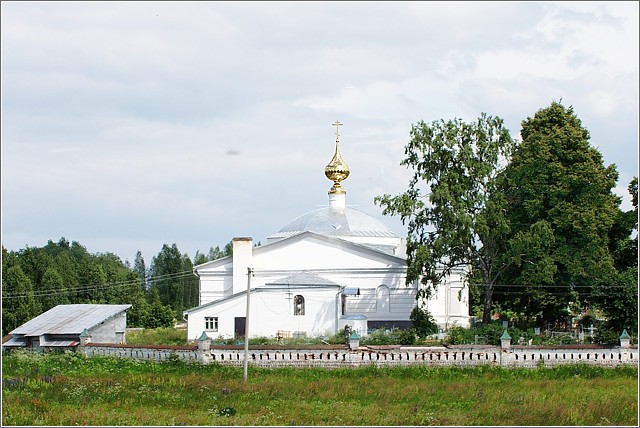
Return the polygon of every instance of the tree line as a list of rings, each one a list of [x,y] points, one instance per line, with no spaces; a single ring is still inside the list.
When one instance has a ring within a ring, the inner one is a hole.
[[[232,247],[231,241],[221,249],[217,246],[211,248],[207,254],[197,252],[192,261],[188,255],[180,252],[176,245],[164,244],[161,250],[152,260],[148,269],[140,250],[136,255],[133,266],[111,253],[90,254],[78,241],[70,242],[62,236],[57,243],[50,240],[44,247],[27,247],[18,251],[8,251],[2,245],[2,335],[6,334],[36,316],[57,305],[82,303],[103,304],[132,304],[127,313],[127,326],[152,328],[172,326],[176,319],[181,319],[183,310],[199,305],[199,280],[192,272],[195,265],[230,255]]]
[[[589,144],[590,134],[571,108],[555,101],[521,122],[521,142],[512,138],[502,119],[482,113],[476,122],[466,123],[459,119],[434,121],[429,124],[421,121],[412,126],[402,165],[413,171],[407,190],[399,195],[381,195],[374,199],[386,215],[398,215],[408,228],[407,246],[408,282],[422,281],[421,296],[429,296],[454,268],[467,266],[471,311],[485,325],[496,319],[507,320],[524,327],[567,329],[577,317],[586,325],[597,320],[606,320],[602,327],[618,334],[625,328],[635,335],[638,327],[638,245],[637,176],[628,185],[633,209],[625,212],[620,208],[621,200],[613,191],[619,178],[615,165],[604,165],[601,153]]]

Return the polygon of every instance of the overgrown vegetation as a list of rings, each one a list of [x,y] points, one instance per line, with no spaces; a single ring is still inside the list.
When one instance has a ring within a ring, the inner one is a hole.
[[[94,426],[139,425],[324,425],[335,426],[488,425],[617,425],[638,426],[638,402],[637,367],[608,368],[579,365],[534,369],[506,369],[493,367],[463,368],[432,368],[423,366],[386,368],[365,367],[349,369],[262,369],[250,366],[247,383],[243,383],[243,369],[216,365],[201,365],[172,361],[158,363],[103,357],[86,358],[79,354],[38,354],[16,352],[3,356],[2,425],[89,425]]]
[[[360,339],[360,345],[406,345],[429,346],[470,344],[491,345],[498,346],[504,330],[501,321],[494,321],[489,324],[468,328],[453,326],[448,329],[446,336],[442,339],[437,339],[435,334],[422,337],[418,334],[416,328],[403,330],[397,329],[386,330],[382,329],[374,330]],[[162,327],[164,328],[132,330],[127,333],[127,343],[138,345],[187,345],[186,329],[182,328]],[[523,329],[516,327],[508,327],[507,331],[511,337],[513,344],[532,345],[564,345],[577,343],[576,338],[568,332],[549,336],[542,334],[536,334],[533,328]],[[335,335],[326,337],[286,338],[280,339],[273,337],[255,337],[250,339],[250,345],[268,345],[301,346],[329,344],[334,345],[346,345],[344,329],[340,329]],[[603,321],[595,322],[596,327],[594,337],[586,337],[584,342],[612,346],[619,346],[621,333],[608,328]],[[212,344],[225,345],[244,345],[243,339],[219,337],[212,340]],[[631,344],[637,344],[637,336],[631,335]]]
[[[159,327],[161,328],[134,330],[127,332],[127,343],[137,345],[187,345],[187,338],[186,329],[182,329],[170,327]]]

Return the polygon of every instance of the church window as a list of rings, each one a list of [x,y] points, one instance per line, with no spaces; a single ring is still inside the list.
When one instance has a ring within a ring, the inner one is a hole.
[[[294,298],[294,315],[298,316],[302,316],[305,315],[305,301],[304,297],[300,295],[296,295]]]
[[[218,330],[218,317],[205,317],[205,330],[217,332]]]
[[[390,292],[389,288],[385,285],[381,285],[376,289],[376,293],[377,313],[390,313]]]

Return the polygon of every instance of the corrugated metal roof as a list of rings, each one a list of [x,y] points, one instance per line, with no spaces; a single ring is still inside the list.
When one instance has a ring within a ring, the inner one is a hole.
[[[40,345],[42,346],[49,347],[66,347],[75,346],[79,344],[79,341],[75,340],[55,340],[53,341],[49,341],[43,342],[45,343]]]
[[[8,346],[6,347],[16,346],[21,347],[26,346],[27,343],[25,338],[19,337],[21,338],[12,338],[1,345],[4,346]]]
[[[26,336],[39,336],[45,334],[74,334],[79,335],[85,328],[90,329],[107,319],[131,307],[131,304],[119,305],[95,304],[72,304],[68,305],[59,305],[34,318],[11,332],[13,334],[18,334]]]

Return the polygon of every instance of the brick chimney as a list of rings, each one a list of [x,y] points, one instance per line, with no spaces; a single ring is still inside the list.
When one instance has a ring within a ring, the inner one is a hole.
[[[237,237],[232,239],[233,251],[232,255],[233,265],[233,294],[244,291],[246,291],[248,278],[247,276],[248,268],[252,266],[252,256],[253,246],[251,237]]]

